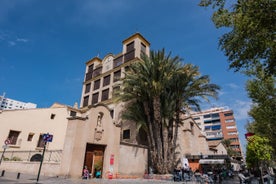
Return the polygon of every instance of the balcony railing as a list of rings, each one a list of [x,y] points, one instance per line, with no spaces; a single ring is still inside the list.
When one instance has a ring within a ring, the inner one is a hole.
[[[89,81],[88,80],[92,79],[93,72],[89,72],[87,73],[86,74],[85,81]]]
[[[35,151],[5,151],[5,152],[3,160],[6,161],[40,161],[40,160],[42,156],[42,150],[37,150]],[[46,150],[45,152],[43,161],[46,162],[54,162],[59,163],[61,162],[62,154],[62,150]],[[1,156],[3,153],[1,150],[0,152]]]
[[[123,61],[124,55],[119,56],[118,58],[114,59],[113,66],[113,68],[115,68],[121,65],[122,63],[123,65]]]
[[[135,48],[134,50],[130,51],[124,55],[124,62],[127,62],[135,58]]]

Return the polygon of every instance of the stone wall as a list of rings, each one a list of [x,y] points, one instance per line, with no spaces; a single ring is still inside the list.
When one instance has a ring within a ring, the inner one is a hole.
[[[120,177],[124,177],[126,176],[131,177],[135,177],[140,178],[144,177],[145,170],[147,170],[147,165],[148,165],[147,161],[148,153],[148,149],[144,147],[140,147],[128,144],[125,144],[121,143],[120,148],[119,167],[119,173]]]
[[[22,173],[36,175],[38,174],[39,166],[40,166],[40,162],[32,162],[14,161],[2,161],[0,168],[0,170],[4,170],[8,172]],[[42,164],[40,175],[43,176],[58,176],[60,171],[60,163],[47,163],[47,162]]]

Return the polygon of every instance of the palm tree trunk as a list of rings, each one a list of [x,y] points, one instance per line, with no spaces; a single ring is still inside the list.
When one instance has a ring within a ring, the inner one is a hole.
[[[156,146],[156,142],[154,138],[154,129],[151,118],[150,113],[149,103],[147,102],[143,102],[144,110],[147,118],[148,124],[148,128],[149,134],[148,132],[149,151],[148,149],[150,157],[150,158],[147,159],[151,159],[151,164],[154,164],[152,165],[148,167],[152,167],[156,168],[154,166],[155,160],[156,162],[157,153]]]
[[[157,161],[156,165],[159,173],[162,174],[166,173],[165,172],[164,167],[164,153],[163,146],[162,131],[162,127],[161,112],[161,108],[159,96],[155,96],[153,99],[153,110],[154,124],[156,127],[155,132],[156,136],[157,152],[158,153],[157,157]]]

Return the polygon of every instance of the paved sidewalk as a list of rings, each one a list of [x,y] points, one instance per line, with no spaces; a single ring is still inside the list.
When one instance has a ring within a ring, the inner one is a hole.
[[[64,178],[54,177],[40,176],[38,184],[148,184],[146,183],[155,184],[169,184],[173,183],[178,184],[196,184],[196,182],[194,181],[181,182],[167,181],[162,180],[144,179],[94,179],[84,180],[80,179]],[[17,173],[15,173],[5,172],[5,174],[2,178],[0,175],[0,184],[33,184],[37,183],[37,175],[24,174],[20,174],[20,176],[18,180],[17,177]],[[234,179],[228,180],[223,181],[222,184],[239,184],[239,180],[235,177]]]

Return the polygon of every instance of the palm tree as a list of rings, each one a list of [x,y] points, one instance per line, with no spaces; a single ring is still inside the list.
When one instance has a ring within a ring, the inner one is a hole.
[[[181,123],[181,115],[192,106],[199,109],[200,98],[208,100],[207,96],[216,97],[218,93],[219,87],[214,84],[210,84],[209,76],[201,76],[197,67],[190,64],[182,64],[182,59],[177,56],[172,58],[170,54],[166,55],[164,48],[160,51],[151,51],[150,56],[144,56],[142,61],[132,64],[123,80],[123,85],[121,94],[119,99],[126,103],[122,118],[136,122],[138,127],[144,129],[147,134],[147,138],[149,149],[149,157],[151,165],[156,172],[161,174],[170,173],[175,165],[175,152],[178,128]]]

